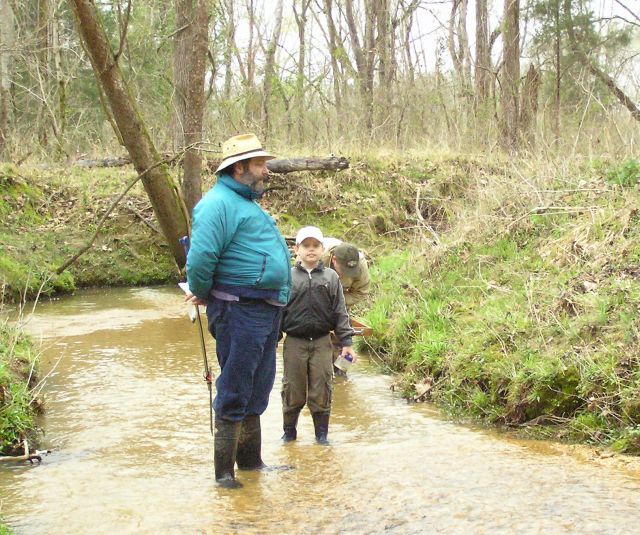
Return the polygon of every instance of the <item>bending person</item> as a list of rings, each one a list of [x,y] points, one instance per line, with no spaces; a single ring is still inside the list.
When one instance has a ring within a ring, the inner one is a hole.
[[[362,302],[368,297],[370,280],[368,266],[365,256],[355,245],[330,237],[325,237],[323,241],[324,249],[322,260],[325,266],[330,267],[337,272],[343,288],[346,306],[348,311],[355,305]],[[340,352],[340,343],[336,336],[332,334],[333,354],[333,362],[335,362]],[[339,376],[346,376],[345,372],[334,366],[334,375]]]

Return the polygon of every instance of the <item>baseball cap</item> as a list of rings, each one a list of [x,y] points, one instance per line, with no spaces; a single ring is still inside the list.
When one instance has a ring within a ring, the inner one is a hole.
[[[359,275],[359,262],[360,258],[358,249],[352,244],[343,242],[336,247],[333,252],[334,257],[339,266],[343,276],[352,277]]]
[[[313,238],[321,242],[323,241],[323,236],[322,232],[318,227],[312,226],[305,226],[299,230],[296,236],[296,245],[301,244],[305,239],[309,238]]]

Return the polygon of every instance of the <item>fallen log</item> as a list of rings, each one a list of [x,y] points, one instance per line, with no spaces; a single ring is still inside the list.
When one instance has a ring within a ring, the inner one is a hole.
[[[277,174],[285,174],[293,172],[310,171],[340,171],[349,168],[349,162],[346,157],[336,156],[331,156],[327,157],[309,157],[289,159],[275,159],[267,161],[267,167],[270,172]],[[97,167],[118,167],[131,164],[130,158],[126,157],[109,157],[100,159],[80,159],[75,161],[74,165],[88,168]],[[208,159],[204,163],[204,167],[211,173],[215,172],[221,160]]]
[[[315,158],[311,157],[291,159],[275,159],[267,161],[267,167],[271,173],[284,174],[292,172],[309,171],[340,171],[349,168],[349,162],[346,157],[334,156],[323,158]]]

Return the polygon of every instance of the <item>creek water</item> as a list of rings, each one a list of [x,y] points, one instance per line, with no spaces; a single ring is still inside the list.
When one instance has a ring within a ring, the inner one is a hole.
[[[216,487],[213,471],[213,441],[209,431],[208,393],[201,375],[202,362],[196,327],[189,322],[178,288],[90,291],[57,301],[41,303],[28,325],[29,332],[43,341],[42,374],[50,372],[45,386],[46,412],[41,421],[47,446],[53,450],[40,465],[0,467],[0,512],[17,534],[191,533],[196,534],[243,533],[571,533],[598,534],[637,533],[640,529],[640,473],[593,465],[541,443],[509,439],[501,435],[447,422],[429,405],[409,405],[390,390],[390,379],[380,374],[364,356],[352,367],[348,379],[335,381],[329,447],[315,445],[310,414],[303,410],[297,442],[281,444],[280,363],[268,410],[263,416],[263,459],[270,465],[292,465],[291,471],[237,472],[244,488],[232,491]],[[215,362],[213,342],[207,334],[209,357]]]

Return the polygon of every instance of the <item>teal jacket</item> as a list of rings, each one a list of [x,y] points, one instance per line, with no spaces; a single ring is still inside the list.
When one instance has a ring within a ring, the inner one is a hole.
[[[288,301],[291,287],[290,258],[289,250],[272,217],[255,202],[257,194],[246,185],[241,184],[226,174],[221,174],[215,185],[199,202],[194,209],[191,243],[186,266],[188,284],[193,294],[202,299],[208,299],[213,288],[241,296],[275,299],[285,305]]]

